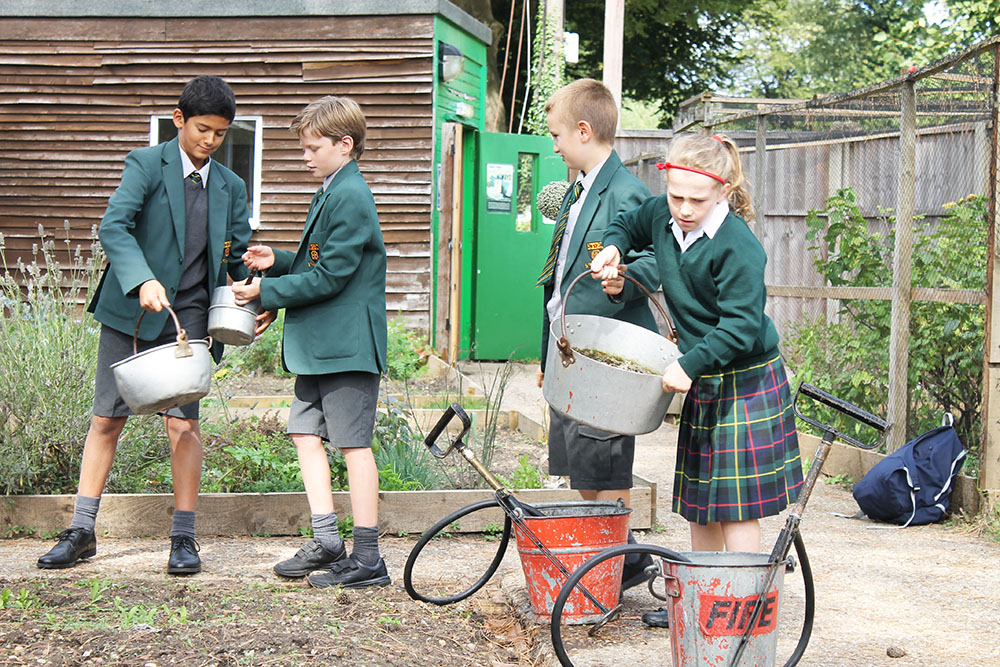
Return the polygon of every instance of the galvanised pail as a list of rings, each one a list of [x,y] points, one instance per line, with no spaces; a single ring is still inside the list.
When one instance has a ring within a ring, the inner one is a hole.
[[[570,314],[566,317],[566,335],[573,347],[575,362],[565,368],[556,345],[562,334],[562,317],[551,322],[542,395],[553,409],[571,419],[601,430],[630,435],[652,432],[661,425],[673,395],[662,390],[661,377],[667,366],[681,356],[675,344],[657,333],[627,322],[593,315]],[[650,372],[636,372],[597,361],[581,352],[588,349],[619,357],[645,367]]]
[[[769,555],[734,552],[689,552],[684,554],[692,563],[665,561],[666,585],[674,667],[729,665],[752,614],[754,606],[768,573]],[[780,611],[785,563],[778,566],[771,589],[766,592],[764,605],[739,664],[743,666],[769,667],[775,665],[778,634],[776,630]]]
[[[615,502],[603,501],[568,501],[533,504],[544,516],[527,516],[523,519],[528,528],[538,539],[571,573],[589,558],[610,547],[626,544],[631,509]],[[515,524],[514,531],[532,609],[537,622],[549,623],[554,604],[566,579],[549,557],[534,545]],[[618,605],[624,557],[606,560],[588,573],[580,582],[607,610]],[[595,623],[602,617],[602,613],[578,588],[569,595],[561,617],[565,624]]]

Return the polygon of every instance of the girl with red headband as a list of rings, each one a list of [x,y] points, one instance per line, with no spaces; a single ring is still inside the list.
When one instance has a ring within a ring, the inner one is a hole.
[[[672,140],[666,162],[657,165],[666,174],[667,194],[646,200],[640,207],[618,215],[603,236],[604,249],[592,261],[593,278],[605,280],[605,291],[614,295],[622,253],[653,243],[663,290],[677,329],[681,357],[666,368],[662,380],[664,391],[687,393],[681,414],[672,509],[689,521],[693,550],[760,552],[759,518],[778,513],[797,498],[802,472],[788,382],[778,347],[778,333],[765,312],[765,252],[747,223],[754,215],[735,144],[726,137],[684,134]]]

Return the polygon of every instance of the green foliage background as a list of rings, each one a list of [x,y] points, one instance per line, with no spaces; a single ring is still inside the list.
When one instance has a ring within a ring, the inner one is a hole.
[[[908,438],[941,424],[943,411],[953,412],[958,435],[973,455],[967,458],[966,470],[977,470],[981,423],[980,419],[984,323],[984,307],[980,305],[913,301],[911,305],[908,423],[903,426]],[[892,304],[886,300],[841,300],[837,323],[818,320],[801,324],[785,344],[798,378],[816,385],[875,414],[886,414],[888,395],[888,355]],[[810,211],[806,219],[813,250],[828,249],[827,259],[817,252],[814,265],[832,286],[891,286],[894,218],[886,217],[890,234],[881,234],[861,215],[854,191],[845,188],[826,201],[826,209]],[[935,223],[923,222],[914,239],[912,286],[954,289],[982,289],[986,280],[986,199],[972,194],[965,199],[945,204],[946,215]],[[872,437],[843,422],[839,427],[862,438]],[[826,415],[824,423],[840,423],[835,415]]]

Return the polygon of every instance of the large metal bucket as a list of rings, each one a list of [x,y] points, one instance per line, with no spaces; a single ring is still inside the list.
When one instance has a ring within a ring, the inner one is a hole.
[[[693,562],[665,561],[667,604],[674,667],[691,667],[705,665],[730,665],[771,567],[769,555],[737,552],[690,552],[682,554]],[[775,665],[778,634],[776,630],[782,598],[783,579],[785,563],[776,566],[776,574],[769,590],[765,593],[763,609],[751,632],[750,639],[738,665],[763,667]]]
[[[551,322],[545,374],[543,381],[543,396],[553,409],[571,419],[602,430],[628,435],[647,433],[656,430],[661,424],[674,393],[663,392],[661,377],[667,366],[681,356],[675,342],[637,325],[609,318],[582,314],[565,315],[565,304],[573,287],[582,277],[590,275],[588,270],[576,278],[567,291],[562,316]],[[626,360],[644,368],[647,372],[637,372],[598,361],[581,353],[581,349],[594,350]],[[671,329],[670,318],[655,299],[636,280],[626,277],[640,287],[658,308]],[[560,347],[565,340],[568,356]]]
[[[162,345],[140,352],[136,351],[139,326],[145,311],[140,315],[133,338],[133,355],[112,365],[111,367],[119,393],[134,414],[151,414],[188,404],[207,395],[210,389],[212,359],[209,351],[211,340],[188,340],[187,334],[181,327],[173,309],[167,308],[177,330],[176,342]]]

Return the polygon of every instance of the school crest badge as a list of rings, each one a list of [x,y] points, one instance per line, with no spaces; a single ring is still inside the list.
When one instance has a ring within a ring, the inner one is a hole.
[[[314,243],[309,243],[309,255],[312,261],[315,262],[319,260],[318,244]]]
[[[602,242],[587,242],[587,251],[589,252],[591,259],[594,259],[600,252],[603,248]]]
[[[232,242],[227,240],[224,244],[224,249],[223,256],[227,258],[229,257],[231,250],[231,246]]]

